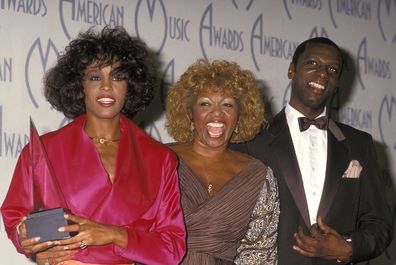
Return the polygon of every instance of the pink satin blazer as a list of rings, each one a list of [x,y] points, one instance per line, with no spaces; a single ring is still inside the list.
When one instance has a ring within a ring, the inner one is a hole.
[[[109,179],[94,145],[84,131],[86,116],[82,115],[61,129],[41,136],[51,164],[69,208],[73,214],[85,217],[100,223],[110,224],[126,228],[128,232],[128,244],[125,250],[114,245],[98,246],[90,246],[76,254],[76,260],[87,263],[116,264],[137,262],[147,264],[178,264],[185,252],[185,230],[180,202],[177,169],[177,160],[173,152],[164,145],[149,137],[131,121],[124,116],[120,117],[121,135],[117,157],[115,178],[113,184]],[[29,148],[25,147],[18,160],[11,184],[1,209],[7,233],[19,252],[23,253],[15,228],[22,217],[32,211],[32,178],[29,174]],[[41,201],[48,208],[60,207],[58,195],[44,183],[37,181],[38,189]],[[35,174],[39,179],[40,167],[36,164]]]

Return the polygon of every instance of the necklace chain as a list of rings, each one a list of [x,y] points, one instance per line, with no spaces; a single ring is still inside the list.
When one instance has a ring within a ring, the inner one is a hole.
[[[104,144],[106,145],[112,143],[118,142],[121,139],[106,139],[98,137],[88,137],[95,142],[99,143],[100,144]]]

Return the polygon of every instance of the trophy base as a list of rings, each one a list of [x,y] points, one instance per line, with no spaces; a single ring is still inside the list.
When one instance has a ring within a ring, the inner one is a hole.
[[[42,242],[56,240],[64,239],[72,237],[75,233],[67,232],[59,232],[58,229],[60,227],[69,225],[68,221],[63,216],[68,212],[63,208],[55,208],[53,209],[47,209],[32,213],[30,213],[25,221],[27,232],[28,238],[36,237],[40,237],[40,240],[37,242]]]

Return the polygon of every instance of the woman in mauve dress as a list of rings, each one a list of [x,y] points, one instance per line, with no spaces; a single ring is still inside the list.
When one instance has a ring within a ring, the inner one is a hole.
[[[277,185],[271,170],[261,162],[247,155],[229,149],[229,144],[243,142],[253,139],[263,126],[264,118],[264,108],[261,95],[255,84],[255,80],[251,72],[242,69],[235,63],[219,60],[210,63],[199,59],[195,64],[191,65],[176,83],[170,88],[167,99],[166,126],[169,133],[176,141],[171,147],[179,157],[179,174],[182,206],[187,230],[187,252],[182,264],[244,264],[277,264],[277,227],[279,215],[279,203]]]
[[[60,129],[46,134],[40,137],[48,156],[48,160],[53,169],[53,177],[59,185],[59,191],[64,197],[70,212],[65,218],[75,224],[59,228],[62,231],[78,233],[69,239],[41,242],[39,237],[27,238],[25,218],[33,210],[32,177],[29,170],[30,155],[28,146],[24,148],[17,163],[9,190],[1,209],[7,233],[18,251],[35,260],[38,265],[105,264],[178,264],[185,254],[185,229],[180,201],[177,170],[177,158],[168,147],[150,138],[129,119],[151,101],[154,77],[147,65],[148,53],[143,42],[130,36],[122,27],[106,27],[98,33],[91,29],[81,34],[69,44],[59,58],[56,65],[47,72],[45,79],[45,95],[51,105],[73,121]],[[46,175],[45,160],[40,159],[35,166],[34,171],[36,196],[41,208],[53,208],[61,206],[58,193],[48,189],[48,182],[41,180]]]

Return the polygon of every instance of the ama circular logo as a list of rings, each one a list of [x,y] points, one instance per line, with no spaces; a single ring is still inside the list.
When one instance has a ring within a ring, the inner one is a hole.
[[[382,38],[385,40],[383,41],[389,41],[395,44],[396,42],[396,29],[395,25],[396,9],[396,0],[379,0],[378,3],[378,23]]]
[[[57,59],[58,51],[53,41],[50,39],[45,43],[42,42],[40,38],[37,38],[29,49],[25,64],[25,82],[29,97],[32,103],[35,108],[39,108],[39,102],[38,98],[42,96],[41,87],[42,87],[41,83],[42,77],[51,63]]]
[[[242,0],[232,0],[232,2],[233,4],[236,9],[243,8],[248,12],[251,7],[254,1],[255,0],[248,0],[250,1]]]
[[[166,42],[168,31],[168,22],[166,10],[165,6],[162,0],[139,0],[136,7],[135,14],[135,28],[137,36],[142,39],[147,43],[150,43],[151,47],[156,47],[156,53],[160,54]]]
[[[175,59],[172,59],[165,67],[163,71],[163,73],[161,77],[160,91],[160,95],[161,105],[164,111],[166,108],[166,100],[169,88],[175,81]]]
[[[392,95],[386,95],[383,99],[380,106],[379,113],[379,117],[378,122],[380,135],[382,140],[388,147],[391,150],[396,154],[396,130],[395,126],[396,122],[396,98]]]

